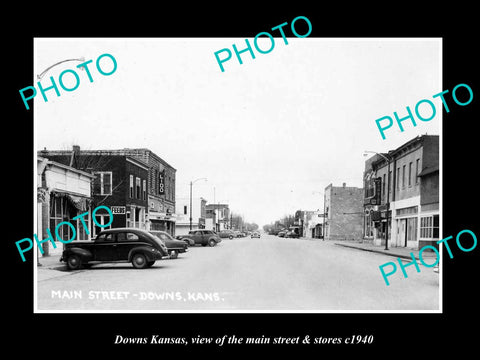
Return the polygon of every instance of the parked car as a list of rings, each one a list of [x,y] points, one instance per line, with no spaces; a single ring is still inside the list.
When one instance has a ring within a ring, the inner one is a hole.
[[[299,227],[295,226],[293,226],[288,229],[289,230],[285,233],[285,237],[288,238],[298,238],[300,237],[299,232]]]
[[[251,233],[251,238],[260,238],[260,233],[256,231]]]
[[[222,238],[227,238],[232,239],[237,236],[235,234],[232,230],[221,230],[218,235]]]
[[[281,237],[285,237],[286,231],[284,230],[282,230],[278,232],[277,235],[277,236]]]
[[[194,240],[190,239],[186,237],[188,235],[176,235],[175,238],[177,240],[184,241],[187,245],[188,246],[194,246],[195,244]]]
[[[176,259],[179,253],[184,253],[188,251],[188,246],[187,242],[180,240],[173,239],[170,234],[162,231],[150,231],[151,234],[159,238],[166,246],[171,260],[172,259]]]
[[[293,230],[290,230],[286,232],[284,236],[286,238],[299,238],[299,234],[297,233]]]
[[[131,262],[134,267],[138,269],[143,269],[152,266],[156,260],[160,260],[164,258],[168,258],[168,250],[165,244],[157,237],[144,230],[135,228],[116,228],[101,231],[92,241],[74,241],[66,244],[60,260],[66,262],[69,269],[74,270],[80,269],[82,266],[105,262]]]
[[[191,239],[194,243],[194,245],[199,244],[203,246],[207,246],[208,245],[212,247],[216,245],[221,242],[221,237],[217,234],[211,230],[207,230],[202,229],[198,230],[195,230],[189,231],[189,233],[182,238],[182,240],[187,239],[189,242]]]

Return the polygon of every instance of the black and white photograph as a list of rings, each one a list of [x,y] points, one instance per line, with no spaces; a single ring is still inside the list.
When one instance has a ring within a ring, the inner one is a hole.
[[[314,38],[291,36],[287,39],[265,35],[251,41],[239,38],[163,39],[125,38],[35,38],[35,72],[43,89],[34,103],[37,183],[37,237],[44,240],[36,253],[36,306],[38,312],[77,311],[217,311],[224,312],[441,311],[439,251],[432,248],[441,237],[440,187],[441,111],[442,73],[442,40],[437,38]],[[307,18],[299,18],[295,23],[311,26]],[[458,97],[468,95],[468,89],[458,89]]]
[[[5,151],[4,155],[5,205],[6,280],[2,295],[13,318],[5,327],[7,347],[17,351],[31,347],[38,358],[77,354],[94,358],[104,355],[115,358],[146,356],[184,358],[238,355],[367,357],[399,355],[437,356],[446,351],[472,351],[478,331],[466,324],[475,324],[479,312],[475,305],[478,253],[475,176],[478,106],[474,8],[461,2],[447,5],[343,3],[339,6],[278,4],[262,9],[241,4],[224,4],[220,7],[183,5],[177,12],[162,4],[74,4],[31,6],[12,15],[18,22],[7,31],[3,71],[14,79],[6,84]]]

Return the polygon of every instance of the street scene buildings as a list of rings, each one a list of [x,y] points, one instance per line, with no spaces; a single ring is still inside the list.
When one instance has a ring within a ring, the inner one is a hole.
[[[364,182],[365,191],[364,202],[364,237],[377,245],[385,245],[389,241],[389,246],[400,247],[421,248],[426,245],[437,246],[436,242],[439,238],[439,140],[438,136],[424,135],[415,138],[399,147],[384,154],[377,154],[365,162]]]

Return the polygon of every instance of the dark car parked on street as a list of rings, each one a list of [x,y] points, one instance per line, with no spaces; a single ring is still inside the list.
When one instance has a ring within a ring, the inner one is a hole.
[[[233,231],[228,229],[229,230],[222,230],[217,234],[222,238],[227,238],[232,239],[237,236],[236,235]]]
[[[216,245],[221,241],[221,237],[211,230],[200,229],[198,230],[191,230],[187,235],[183,235],[181,240],[188,241],[193,241],[195,245],[200,243],[203,247],[208,245],[212,247]]]
[[[194,240],[186,237],[188,235],[176,235],[175,238],[177,240],[184,241],[187,245],[188,246],[194,246],[195,244]]]
[[[116,228],[101,231],[92,241],[74,241],[66,244],[60,260],[66,262],[69,269],[74,270],[80,269],[84,265],[88,265],[105,262],[131,262],[134,267],[138,269],[143,269],[152,266],[156,260],[160,260],[164,258],[168,258],[168,249],[159,238],[142,229],[132,228]]]
[[[176,240],[172,238],[170,234],[162,231],[150,231],[151,234],[159,238],[167,247],[170,259],[176,259],[179,253],[184,253],[188,251],[188,246],[187,242],[180,240]]]

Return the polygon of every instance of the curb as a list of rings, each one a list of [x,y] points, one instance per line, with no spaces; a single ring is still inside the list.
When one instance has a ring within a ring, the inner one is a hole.
[[[399,253],[390,253],[383,250],[378,249],[374,249],[358,247],[353,245],[337,243],[334,244],[336,245],[351,248],[363,251],[372,252],[378,253],[390,256],[398,257],[406,259],[411,259],[411,257],[412,256]],[[412,251],[408,254],[413,254],[416,260],[420,260],[418,256],[413,253],[413,251]]]
[[[53,270],[62,271],[66,271],[68,270],[67,265],[58,264],[56,265],[37,265],[37,269],[40,270]]]

